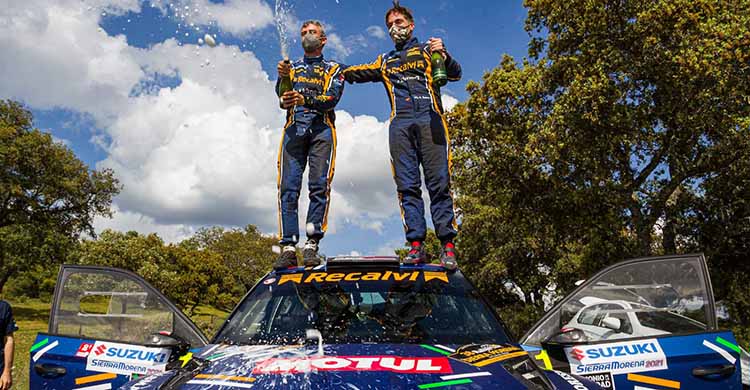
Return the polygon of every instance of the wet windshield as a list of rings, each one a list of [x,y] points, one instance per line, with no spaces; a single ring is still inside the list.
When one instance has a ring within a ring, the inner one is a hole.
[[[509,341],[500,323],[474,290],[459,273],[450,275],[444,272],[406,271],[360,271],[353,272],[313,272],[282,275],[268,278],[247,296],[215,340],[235,344],[298,344],[303,341],[307,329],[318,329],[326,343],[413,343],[459,344],[474,343],[501,344]]]

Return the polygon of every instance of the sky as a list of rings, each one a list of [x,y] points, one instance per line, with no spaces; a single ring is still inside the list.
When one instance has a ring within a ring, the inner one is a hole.
[[[168,242],[178,242],[205,226],[241,227],[252,223],[268,234],[278,234],[276,164],[284,116],[273,91],[281,51],[273,3],[263,0],[0,0],[0,98],[22,101],[34,114],[36,127],[50,133],[93,169],[111,169],[124,188],[113,201],[114,218],[96,218],[95,229],[135,230],[145,234],[156,233]],[[347,85],[336,109],[338,144],[328,232],[320,247],[326,255],[393,254],[393,249],[404,244],[400,213],[390,168],[387,143],[389,104],[382,84]],[[529,37],[524,28],[526,13],[521,0],[484,1],[406,0],[401,3],[414,11],[417,38],[442,37],[449,52],[463,66],[463,79],[441,88],[446,109],[467,98],[465,85],[496,66],[504,53],[521,60],[526,54]],[[346,64],[365,63],[394,47],[384,27],[384,14],[391,4],[389,0],[287,0],[281,4],[284,16],[279,18],[288,38],[290,58],[303,56],[298,37],[301,20],[318,19],[324,23],[329,38],[323,55]],[[300,200],[300,220],[303,225],[308,203],[305,179]],[[198,40],[210,33],[218,44],[211,48]]]

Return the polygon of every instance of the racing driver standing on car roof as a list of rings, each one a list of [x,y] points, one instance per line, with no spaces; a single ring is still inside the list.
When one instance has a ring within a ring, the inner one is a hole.
[[[297,266],[296,247],[299,236],[298,203],[304,170],[309,161],[309,179],[308,183],[310,203],[307,215],[307,241],[303,250],[303,261],[305,266],[319,265],[318,246],[327,228],[327,217],[329,209],[331,184],[334,174],[336,139],[334,108],[342,95],[344,82],[340,64],[323,58],[322,50],[327,41],[323,26],[319,21],[311,20],[303,23],[301,29],[301,42],[305,53],[303,59],[291,63],[287,60],[280,61],[277,68],[279,76],[276,88],[282,107],[287,110],[287,119],[283,131],[278,162],[279,220],[282,251],[273,268],[280,269]]]
[[[458,232],[450,183],[451,164],[449,135],[442,107],[439,86],[433,85],[433,53],[441,53],[437,57],[444,62],[447,81],[458,81],[461,76],[461,67],[446,50],[441,39],[432,37],[426,44],[413,37],[414,19],[411,11],[394,1],[393,7],[386,12],[385,19],[391,37],[395,44],[395,50],[378,56],[373,63],[348,67],[344,72],[345,79],[350,83],[381,82],[385,85],[392,108],[389,130],[389,144],[393,173],[395,178],[406,238],[412,246],[404,262],[411,263],[423,263],[426,257],[423,243],[426,237],[426,227],[421,189],[420,163],[424,172],[426,186],[430,196],[430,211],[437,235],[442,244],[441,262],[448,270],[457,268],[455,247],[453,241]]]

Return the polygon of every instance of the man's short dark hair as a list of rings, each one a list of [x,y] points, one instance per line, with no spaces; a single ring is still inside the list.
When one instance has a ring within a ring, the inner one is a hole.
[[[414,22],[413,16],[411,10],[407,8],[400,5],[398,1],[393,1],[393,7],[388,10],[385,15],[385,21],[387,26],[389,16],[393,13],[398,13],[402,15],[410,22]]]

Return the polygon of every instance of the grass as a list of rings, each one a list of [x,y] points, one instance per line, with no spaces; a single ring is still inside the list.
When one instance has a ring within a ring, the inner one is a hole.
[[[14,389],[29,389],[29,367],[30,355],[29,350],[36,338],[36,333],[48,331],[48,321],[51,303],[37,299],[22,299],[6,298],[13,308],[13,313],[19,329],[15,334],[15,348],[13,374]],[[229,313],[207,306],[198,306],[191,318],[210,339]]]

